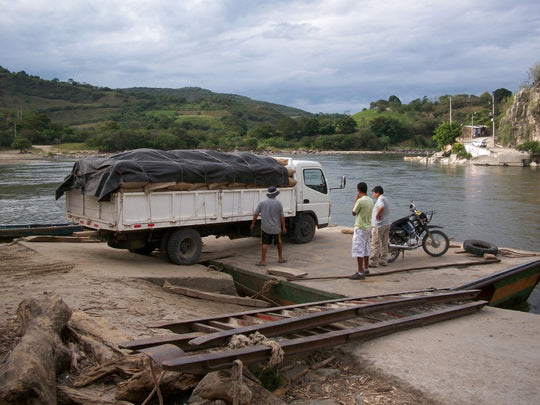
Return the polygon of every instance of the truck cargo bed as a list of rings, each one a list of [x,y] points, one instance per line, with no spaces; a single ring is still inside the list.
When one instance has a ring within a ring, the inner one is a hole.
[[[121,191],[112,194],[110,201],[103,201],[99,202],[97,197],[89,195],[84,195],[77,189],[73,189],[66,192],[66,215],[69,220],[82,226],[98,230],[122,231],[203,225],[218,223],[228,223],[251,220],[257,204],[266,197],[267,189],[230,189],[220,190],[174,191],[138,192]],[[285,216],[296,216],[296,198],[294,188],[280,188],[280,194],[278,199],[282,202]]]

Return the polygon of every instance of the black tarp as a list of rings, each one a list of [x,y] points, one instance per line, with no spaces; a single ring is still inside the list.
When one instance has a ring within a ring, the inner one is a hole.
[[[166,151],[150,149],[137,149],[106,157],[91,157],[80,159],[75,163],[71,173],[56,191],[56,199],[60,198],[65,192],[73,188],[80,189],[83,194],[97,196],[99,201],[105,201],[109,199],[111,193],[118,189],[121,183],[138,182],[159,183],[164,182],[213,183],[231,182],[260,187],[272,185],[279,186],[289,186],[287,169],[271,157],[256,155],[246,152],[225,153],[211,150],[176,150]]]

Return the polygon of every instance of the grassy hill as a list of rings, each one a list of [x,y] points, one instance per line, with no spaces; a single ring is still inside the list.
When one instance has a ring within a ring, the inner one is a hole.
[[[403,105],[397,96],[372,102],[370,107],[351,116],[343,114],[312,114],[295,108],[251,99],[241,95],[217,93],[197,87],[189,87],[178,89],[137,87],[122,89],[103,88],[73,81],[46,80],[22,72],[12,73],[0,66],[0,147],[11,147],[15,138],[22,138],[34,144],[79,142],[106,152],[143,147],[166,149],[180,148],[241,149],[247,150],[282,149],[379,150],[400,147],[434,148],[433,133],[440,123],[449,119],[450,101],[451,96],[453,120],[465,124],[491,124],[491,94],[442,96],[431,101],[424,97]]]
[[[178,111],[183,111],[183,115],[192,115],[203,114],[219,118],[240,113],[246,117],[247,125],[263,121],[274,123],[286,116],[290,117],[307,116],[308,112],[286,106],[253,100],[247,97],[231,94],[214,93],[208,90],[192,87],[176,89],[145,88],[141,87],[114,90],[71,81],[63,82],[56,80],[44,80],[36,76],[30,76],[24,72],[12,73],[0,66],[0,110],[16,110],[47,114],[52,121],[76,127],[97,124],[109,120],[114,120],[132,113],[144,113],[150,116],[173,114]]]

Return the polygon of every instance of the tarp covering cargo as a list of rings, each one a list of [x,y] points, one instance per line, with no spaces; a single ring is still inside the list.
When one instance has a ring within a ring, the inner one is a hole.
[[[179,150],[165,151],[150,149],[137,149],[106,157],[92,157],[80,159],[75,163],[71,173],[56,191],[56,199],[60,198],[65,191],[75,188],[80,189],[83,194],[96,196],[100,202],[110,199],[110,194],[115,191],[124,183],[142,182],[153,183],[173,182],[202,183],[208,184],[215,183],[242,183],[252,187],[263,187],[271,185],[280,186],[289,186],[288,170],[271,157],[255,155],[247,152],[224,153],[210,150]]]

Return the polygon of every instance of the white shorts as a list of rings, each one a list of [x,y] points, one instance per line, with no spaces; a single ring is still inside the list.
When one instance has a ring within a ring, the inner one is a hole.
[[[365,257],[370,255],[370,231],[359,229],[355,229],[352,240],[352,257]]]

